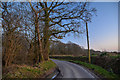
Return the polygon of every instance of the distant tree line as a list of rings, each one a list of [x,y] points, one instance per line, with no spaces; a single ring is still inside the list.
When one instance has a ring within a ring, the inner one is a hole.
[[[69,41],[67,44],[66,42],[66,44],[59,41],[51,41],[50,51],[50,55],[86,55],[86,53],[82,47],[76,44]]]
[[[50,55],[70,55],[79,56],[77,55],[82,56],[88,56],[88,51],[87,53],[88,50],[83,47],[81,47],[81,46],[70,41],[68,43],[64,43],[60,41],[51,41],[50,50]],[[93,49],[90,50],[92,56],[93,55],[98,55],[102,53],[103,52],[93,50]]]

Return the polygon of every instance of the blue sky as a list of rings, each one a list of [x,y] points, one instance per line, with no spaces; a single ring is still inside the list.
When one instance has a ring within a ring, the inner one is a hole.
[[[105,50],[108,51],[118,51],[118,3],[116,2],[91,2],[89,5],[89,7],[96,8],[97,10],[96,15],[97,13],[97,16],[93,16],[92,18],[92,22],[88,24],[89,30],[90,47],[91,49],[103,51]],[[83,48],[87,48],[86,34],[84,34],[86,33],[82,34],[78,37],[73,35],[74,34],[70,34],[70,36],[67,36],[61,40],[59,40],[65,43],[68,43],[66,42],[70,41],[74,43],[79,44],[79,45],[85,47]]]

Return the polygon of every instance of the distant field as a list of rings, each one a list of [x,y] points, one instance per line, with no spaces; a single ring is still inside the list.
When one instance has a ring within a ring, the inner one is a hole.
[[[84,56],[82,55],[64,55],[60,54],[62,55],[58,54],[60,55],[48,55],[51,56]]]

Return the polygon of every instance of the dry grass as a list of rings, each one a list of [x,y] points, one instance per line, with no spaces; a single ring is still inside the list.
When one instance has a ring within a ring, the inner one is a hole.
[[[54,69],[56,66],[56,64],[50,60],[48,61],[44,61],[46,62],[40,63],[38,64],[33,67],[34,66],[22,65],[13,65],[9,67],[5,68],[3,68],[3,73],[2,77],[5,78],[40,78],[44,76],[50,69]]]

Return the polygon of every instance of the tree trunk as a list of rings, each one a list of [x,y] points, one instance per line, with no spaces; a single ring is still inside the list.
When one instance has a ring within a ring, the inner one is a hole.
[[[38,39],[38,53],[39,51],[38,58],[38,62],[40,62],[44,61],[43,53],[42,46],[42,42],[40,38],[40,34],[38,21],[38,13],[40,13],[36,11],[33,7],[31,3],[32,2],[29,2],[32,9],[35,13],[35,26]],[[38,6],[37,5],[37,7],[38,7]]]
[[[45,14],[46,16],[45,21],[45,25],[43,33],[44,37],[44,46],[43,44],[44,52],[44,58],[45,60],[49,60],[49,45],[50,47],[49,40],[50,36],[49,31],[49,15],[47,10],[45,10]]]
[[[39,53],[38,58],[39,56],[38,62],[43,62],[44,60],[42,47],[42,43],[40,38],[40,34],[38,21],[38,14],[36,12],[36,16],[35,25],[37,33],[38,41]]]
[[[11,42],[12,42],[10,38],[11,35],[10,34],[5,36],[8,38],[8,46],[6,46],[7,50],[6,48],[7,53],[6,51],[5,56],[5,67],[9,66],[11,63],[10,64],[11,58],[11,53],[12,55],[11,46],[12,46]]]
[[[34,49],[35,57],[33,63],[37,64],[39,59],[38,56],[38,51],[37,44],[37,39],[36,41],[37,37],[36,33],[37,35],[36,26],[35,29],[35,36],[34,45],[35,45]]]
[[[45,45],[44,50],[44,58],[45,60],[49,60],[49,41],[48,39],[45,43],[44,41],[44,47]]]

